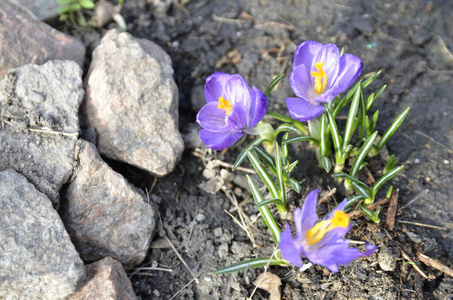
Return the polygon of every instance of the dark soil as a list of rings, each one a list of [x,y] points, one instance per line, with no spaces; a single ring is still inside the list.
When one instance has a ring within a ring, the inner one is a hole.
[[[335,43],[364,61],[364,74],[382,69],[383,73],[367,90],[367,96],[385,83],[389,86],[373,109],[380,109],[378,128],[382,133],[397,115],[410,105],[411,110],[404,124],[388,144],[389,153],[394,154],[405,168],[391,183],[400,190],[396,227],[392,232],[385,225],[385,206],[381,218],[381,224],[371,223],[362,217],[355,221],[355,226],[347,237],[353,240],[366,240],[379,246],[377,253],[344,266],[336,275],[319,266],[312,267],[302,273],[294,267],[272,267],[267,270],[281,277],[283,299],[453,299],[453,278],[425,265],[416,258],[419,251],[452,267],[453,258],[453,173],[453,98],[452,94],[453,68],[453,7],[453,1],[402,0],[398,1],[361,1],[253,0],[207,1],[199,0],[175,1],[126,0],[122,13],[132,35],[156,42],[168,52],[174,63],[175,77],[180,93],[180,130],[195,120],[197,103],[204,101],[199,92],[207,76],[216,71],[241,74],[251,84],[263,90],[276,74],[290,74],[295,46],[305,40],[315,40],[324,43]],[[171,268],[171,272],[142,269],[130,274],[136,295],[145,299],[196,299],[265,299],[269,295],[260,289],[255,292],[253,282],[264,269],[255,269],[228,275],[211,275],[212,270],[241,260],[271,255],[273,250],[270,235],[258,220],[253,231],[258,246],[254,248],[247,235],[225,211],[238,218],[235,206],[222,191],[213,196],[200,189],[199,185],[208,180],[202,176],[206,161],[194,156],[191,149],[187,149],[180,164],[172,174],[158,180],[150,194],[160,197],[160,226],[152,249],[141,267]],[[327,174],[318,167],[313,149],[302,143],[292,148],[292,158],[301,161],[295,173],[303,188],[301,196],[291,192],[289,200],[292,208],[301,204],[306,194],[317,187],[325,193],[336,186],[340,191],[319,209],[325,211],[344,197],[341,187]],[[243,172],[234,172],[235,179],[226,187],[235,192],[243,210],[253,220],[258,212],[251,202]],[[270,110],[286,114],[285,97],[293,95],[286,77],[271,96]],[[153,180],[140,172],[130,170],[124,175],[143,188],[151,189]],[[233,163],[243,144],[222,154],[208,152],[206,156]],[[168,237],[194,274],[198,275],[199,283],[194,282],[192,276],[163,237]],[[429,278],[425,279],[402,255],[404,250]],[[440,226],[445,230],[398,223],[400,220]],[[384,161],[379,158],[372,162],[370,169],[375,176]],[[85,38],[87,44],[93,48],[98,40]],[[159,3],[159,9],[151,3]]]

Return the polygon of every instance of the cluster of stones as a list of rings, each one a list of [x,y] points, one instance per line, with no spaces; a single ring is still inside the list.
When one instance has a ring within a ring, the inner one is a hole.
[[[85,48],[82,43],[52,28],[38,19],[9,7],[7,1],[0,5],[0,89],[1,122],[0,127],[0,299],[136,299],[125,272],[143,261],[150,246],[156,224],[157,209],[141,190],[133,186],[120,174],[111,169],[99,154],[138,167],[156,176],[163,176],[172,171],[180,159],[184,146],[178,128],[178,98],[170,57],[157,44],[114,30],[109,31],[95,50],[88,73],[83,80],[81,67],[84,60]],[[80,124],[95,134],[91,143],[80,138]]]

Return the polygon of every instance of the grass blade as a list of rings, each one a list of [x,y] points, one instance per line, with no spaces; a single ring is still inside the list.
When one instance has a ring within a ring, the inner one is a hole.
[[[226,267],[221,268],[214,271],[213,274],[217,275],[222,274],[226,274],[235,272],[242,271],[252,268],[256,268],[261,267],[268,265],[268,264],[273,266],[287,264],[287,262],[283,260],[275,259],[277,258],[265,257],[261,257],[263,258],[258,258],[244,261],[235,263],[230,265]]]

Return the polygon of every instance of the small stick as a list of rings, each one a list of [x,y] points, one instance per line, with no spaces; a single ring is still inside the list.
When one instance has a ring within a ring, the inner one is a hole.
[[[443,230],[448,230],[448,228],[432,225],[426,224],[415,222],[399,220],[398,222],[401,223],[411,225],[422,227],[430,228],[434,229]]]
[[[138,271],[145,270],[151,270],[162,271],[171,273],[173,272],[172,269],[163,268],[157,267],[140,267],[142,268],[137,268]]]
[[[337,189],[335,188],[333,188],[329,193],[324,196],[318,201],[318,205],[319,205],[324,202],[326,201],[336,193]]]
[[[178,257],[184,265],[194,279],[193,280],[197,283],[199,283],[199,281],[196,275],[192,272],[187,264],[181,256],[173,244],[168,238],[169,237],[165,236],[164,237],[172,248]]]
[[[395,224],[395,218],[397,210],[398,200],[399,191],[397,190],[393,192],[391,197],[390,200],[387,212],[386,220],[386,224],[389,230],[392,231],[393,231]]]
[[[400,250],[402,254],[403,258],[404,258],[410,262],[414,268],[420,275],[426,279],[430,279],[429,278],[418,266],[410,257],[401,247]]]
[[[188,249],[188,244],[190,240],[193,233],[193,231],[195,224],[195,220],[199,210],[199,206],[198,205],[194,215],[193,219],[191,223],[191,227],[190,229],[188,238],[185,245],[185,248]]]
[[[67,133],[50,130],[36,129],[29,129],[29,131],[34,132],[43,133],[54,134],[66,136],[73,137],[78,137],[79,135],[79,133],[78,132],[74,133]]]
[[[364,167],[363,170],[368,179],[368,184],[374,184],[376,181],[372,174],[369,170],[368,168]]]
[[[184,289],[195,281],[198,281],[196,280],[198,279],[194,278],[185,285],[170,298],[167,300],[171,300],[173,299],[181,293]],[[200,274],[201,275],[202,272],[198,273],[197,278]]]
[[[453,269],[450,268],[443,264],[437,260],[431,258],[427,256],[422,253],[419,253],[418,257],[420,261],[427,265],[436,269],[452,277],[453,277]]]
[[[371,210],[375,209],[380,206],[387,204],[390,200],[389,198],[385,198],[377,202],[371,204],[366,207]],[[348,213],[349,218],[353,218],[354,219],[359,217],[363,215],[362,211],[360,210],[356,210]]]

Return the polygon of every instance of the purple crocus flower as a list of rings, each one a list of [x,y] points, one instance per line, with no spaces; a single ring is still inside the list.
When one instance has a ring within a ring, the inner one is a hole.
[[[305,41],[298,46],[295,52],[293,70],[289,78],[291,87],[298,98],[287,98],[286,103],[291,117],[299,121],[308,121],[320,115],[326,110],[322,104],[330,101],[346,90],[358,77],[361,73],[362,69],[362,61],[356,56],[349,54],[344,54],[340,57],[340,52],[337,46],[333,44],[324,45],[313,41]]]
[[[343,211],[346,205],[347,199],[340,203],[330,216],[318,222],[318,217],[316,213],[317,200],[318,190],[313,190],[307,197],[303,205],[302,209],[297,208],[294,213],[294,220],[296,228],[296,238],[292,237],[290,226],[287,223],[285,229],[281,235],[281,241],[279,245],[283,258],[299,268],[303,266],[301,257],[305,257],[313,263],[327,267],[331,272],[338,272],[338,266],[347,264],[358,257],[370,255],[377,249],[377,246],[366,244],[366,251],[361,253],[358,249],[349,247],[349,240],[342,239],[350,229],[352,225],[347,214]]]
[[[204,129],[199,130],[200,137],[206,146],[215,150],[221,150],[229,147],[236,143],[245,133],[253,133],[253,129],[257,123],[261,121],[266,113],[268,103],[267,96],[255,87],[251,89],[242,76],[238,75],[232,75],[218,72],[213,74],[206,79],[205,92],[205,96],[207,103],[199,112],[197,116],[197,121]]]

